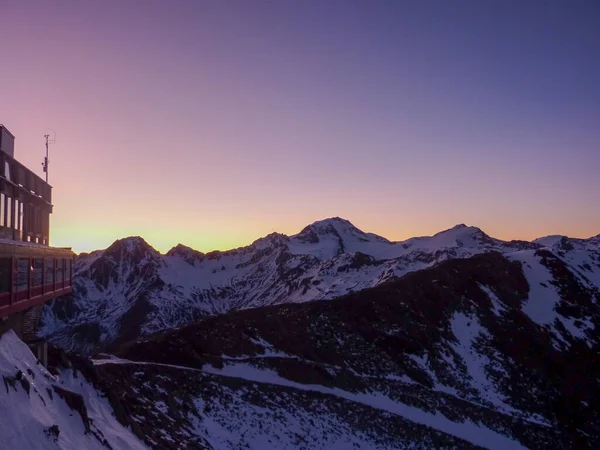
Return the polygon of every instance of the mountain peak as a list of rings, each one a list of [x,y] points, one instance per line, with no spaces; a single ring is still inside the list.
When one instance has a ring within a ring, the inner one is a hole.
[[[574,250],[589,250],[600,251],[600,235],[593,236],[589,238],[576,238],[563,235],[549,235],[534,240],[531,243],[557,251],[564,251],[566,252]]]
[[[493,244],[497,242],[479,228],[474,226],[468,226],[464,224],[458,224],[449,229],[437,233],[432,237],[448,239],[450,241],[456,242],[460,245],[468,245],[469,243],[476,244],[474,243]]]
[[[276,246],[280,246],[284,244],[289,241],[289,237],[287,235],[275,232],[272,232],[266,236],[258,239],[254,241],[251,245],[257,248],[262,248],[268,246],[274,245]]]
[[[130,236],[122,239],[118,239],[105,250],[104,254],[108,256],[112,255],[117,256],[121,255],[122,253],[137,254],[145,254],[149,253],[153,255],[159,255],[159,252],[157,251],[140,236]]]
[[[313,225],[317,225],[324,224],[322,225],[331,224],[342,224],[348,226],[354,226],[349,220],[336,216],[328,218],[324,219],[323,219],[313,222],[312,226]]]
[[[357,237],[362,240],[368,240],[366,234],[355,226],[348,220],[338,217],[334,217],[316,221],[302,229],[300,233],[294,236],[297,239],[303,242],[312,243],[316,243],[320,241],[320,238],[334,238],[342,243],[345,236]]]
[[[306,252],[320,259],[336,257],[344,253],[363,253],[371,256],[380,255],[389,255],[389,250],[393,244],[386,239],[374,234],[364,232],[345,219],[338,217],[334,217],[314,222],[306,227],[299,233],[290,238],[292,254]]]
[[[170,249],[166,254],[166,256],[186,256],[203,257],[204,253],[193,249],[190,247],[180,243]]]
[[[117,240],[107,248],[107,251],[113,248],[127,248],[128,250],[132,250],[139,247],[145,248],[149,248],[155,250],[140,236],[131,236]]]
[[[366,234],[351,223],[351,222],[345,219],[336,216],[316,221],[309,225],[304,228],[300,233],[301,234],[307,230],[312,230],[320,234],[326,234],[344,232],[350,232],[355,233]]]

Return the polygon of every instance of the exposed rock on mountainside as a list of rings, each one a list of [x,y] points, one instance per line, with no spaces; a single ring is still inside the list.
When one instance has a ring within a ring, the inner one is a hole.
[[[373,234],[363,232],[344,219],[334,218],[317,222],[304,228],[299,234],[290,237],[274,233],[256,241],[250,246],[224,252],[201,253],[179,244],[162,256],[140,238],[129,238],[117,241],[108,249],[79,256],[75,263],[74,294],[70,300],[61,299],[45,309],[41,334],[65,348],[88,352],[109,347],[136,337],[191,323],[203,317],[239,309],[284,303],[328,299],[369,288],[449,259],[466,258],[479,253],[496,251],[519,258],[529,258],[533,251],[546,247],[573,270],[584,275],[590,286],[600,286],[600,238],[585,240],[551,237],[532,242],[516,241],[506,242],[491,238],[478,228],[460,225],[430,237],[413,238],[403,242],[392,242]],[[570,244],[566,249],[561,242],[566,239]]]
[[[356,448],[391,449],[416,448],[536,448],[549,449],[598,448],[600,444],[600,338],[597,331],[600,320],[600,292],[549,250],[526,250],[508,258],[495,252],[445,262],[382,285],[330,301],[279,305],[226,313],[122,347],[118,353],[121,358],[109,357],[75,364],[105,394],[119,420],[153,448],[267,449],[272,448],[339,449]]]

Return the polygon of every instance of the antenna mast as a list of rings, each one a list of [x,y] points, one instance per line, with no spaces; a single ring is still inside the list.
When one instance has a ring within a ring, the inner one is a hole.
[[[42,163],[43,171],[46,175],[46,183],[48,183],[48,179],[49,173],[48,174],[49,164],[49,144],[54,144],[56,141],[56,134],[53,129],[52,131],[55,137],[51,140],[49,140],[50,135],[48,134],[44,135],[45,139],[46,156],[45,157],[43,162]]]

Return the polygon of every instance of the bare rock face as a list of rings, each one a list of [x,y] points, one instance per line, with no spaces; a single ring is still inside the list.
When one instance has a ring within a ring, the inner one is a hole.
[[[68,406],[74,411],[78,413],[81,418],[85,428],[86,433],[90,433],[90,420],[88,416],[87,409],[85,402],[82,395],[69,391],[58,386],[53,386],[53,389],[56,394],[65,401]]]

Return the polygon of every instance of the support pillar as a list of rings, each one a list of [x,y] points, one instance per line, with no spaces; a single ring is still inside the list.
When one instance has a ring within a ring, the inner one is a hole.
[[[36,344],[36,356],[38,360],[44,367],[48,367],[48,345],[47,341],[41,341]]]

